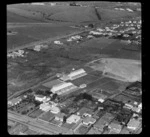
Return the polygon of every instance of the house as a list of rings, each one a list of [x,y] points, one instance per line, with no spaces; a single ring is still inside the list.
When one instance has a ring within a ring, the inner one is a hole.
[[[114,122],[110,122],[112,123],[108,125],[110,126],[108,126],[110,130],[110,131],[114,131],[117,135],[118,134],[121,132],[122,126],[123,125],[121,125],[116,121],[112,121]]]
[[[103,33],[95,31],[90,31],[89,34],[98,35],[104,34]]]
[[[94,124],[96,121],[97,120],[92,117],[88,116],[86,116],[83,120],[83,124],[88,126],[89,125]]]
[[[123,37],[129,37],[129,35],[127,34],[123,34]]]
[[[94,124],[94,129],[98,130],[102,132],[104,127],[108,125],[109,124],[105,119],[101,118]]]
[[[87,38],[89,39],[94,37],[92,35],[88,35]]]
[[[103,94],[99,93],[94,93],[91,95],[95,98],[99,100],[98,101],[102,103],[106,100],[107,96]]]
[[[126,8],[127,11],[132,12],[133,12],[133,10],[128,8]]]
[[[85,107],[83,107],[77,112],[77,116],[78,115],[82,117],[82,116],[86,116],[89,115],[87,116],[92,116],[93,112],[94,111],[90,109]]]
[[[41,110],[46,112],[50,110],[51,109],[51,105],[48,103],[44,103],[40,104],[39,110],[40,108]]]
[[[59,112],[59,113],[55,115],[55,120],[57,120],[63,122],[63,119],[65,115],[64,113]]]
[[[87,134],[96,134],[97,135],[102,134],[102,131],[100,131],[92,127],[88,132]]]
[[[58,114],[60,111],[61,110],[57,107],[53,105],[52,104],[50,111],[51,109],[51,113],[56,114]]]
[[[62,45],[64,44],[59,41],[54,41],[54,44]]]
[[[36,2],[37,3],[31,3],[31,5],[46,5],[44,3],[40,3]]]
[[[109,125],[109,124],[114,118],[114,116],[110,113],[105,113],[94,125],[95,128],[101,131],[103,131],[103,129],[104,127]]]
[[[51,6],[55,6],[57,4],[55,3],[50,3]]]
[[[139,119],[131,118],[127,125],[127,128],[131,130],[135,130],[139,127],[141,123]]]
[[[19,98],[13,98],[12,100],[8,101],[8,105],[12,106],[16,105],[22,101],[22,99],[18,97]]]
[[[76,123],[80,120],[80,116],[74,114],[72,115],[71,116],[67,118],[66,122],[70,124],[72,123]]]
[[[97,31],[101,31],[99,32],[104,31],[103,29],[99,28],[97,28]]]
[[[35,100],[36,100],[41,102],[46,101],[46,96],[42,95],[35,95]]]

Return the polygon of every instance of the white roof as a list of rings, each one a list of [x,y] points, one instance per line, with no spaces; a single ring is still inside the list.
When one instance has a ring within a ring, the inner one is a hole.
[[[54,87],[50,90],[53,92],[54,92],[67,87],[73,85],[71,82],[67,82],[69,83],[65,83],[58,85],[52,86]]]
[[[69,74],[68,76],[72,77],[78,75],[82,73],[85,73],[85,70],[84,69],[81,69],[74,71]]]
[[[53,106],[51,109],[51,112],[56,114],[60,112],[60,109],[57,107]]]
[[[80,120],[80,116],[76,115],[75,116],[74,114],[70,116],[67,120],[67,121],[72,123],[73,122],[78,122],[76,121]]]

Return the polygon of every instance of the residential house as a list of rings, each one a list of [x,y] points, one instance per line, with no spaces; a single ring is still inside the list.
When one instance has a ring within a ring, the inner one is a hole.
[[[55,115],[55,120],[57,120],[63,122],[63,119],[65,115],[64,113],[59,112],[59,113]]]
[[[114,122],[110,122],[112,123],[108,125],[110,126],[108,126],[111,132],[112,131],[113,131],[118,134],[121,132],[122,126],[123,125],[121,125],[116,121],[112,121]]]
[[[17,98],[13,98],[12,100],[8,101],[8,105],[12,106],[16,105],[22,101],[23,100],[19,97]]]
[[[80,116],[74,114],[72,115],[71,116],[67,118],[66,122],[70,124],[72,123],[76,123],[80,120]]]
[[[83,120],[83,124],[87,126],[95,123],[96,121],[97,120],[92,117],[88,116],[86,116]]]
[[[139,125],[140,127],[141,121],[139,119],[131,118],[127,125],[127,128],[131,130],[135,130],[138,129]]]

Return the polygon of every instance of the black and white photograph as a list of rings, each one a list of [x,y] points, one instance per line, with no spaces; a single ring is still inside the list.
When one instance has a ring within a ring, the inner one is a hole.
[[[138,2],[84,1],[47,1],[22,3],[6,4],[6,15],[7,59],[7,121],[7,131],[9,135],[90,135],[113,134],[121,135],[126,134],[142,134],[142,52],[141,48],[142,40],[141,36],[142,26],[142,3]]]

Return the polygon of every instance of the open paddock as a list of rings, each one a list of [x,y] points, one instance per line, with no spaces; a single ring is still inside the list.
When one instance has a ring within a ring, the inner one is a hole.
[[[99,77],[102,77],[102,72],[100,71],[92,71],[87,74],[94,76],[101,78]]]
[[[102,85],[107,83],[111,80],[113,80],[111,78],[103,77],[87,85],[87,88],[90,89],[97,88]]]
[[[97,80],[99,78],[88,74],[84,76],[76,79],[72,81],[72,83],[78,86],[82,84],[88,84],[92,82],[93,81]]]
[[[118,101],[120,101],[124,103],[128,103],[133,104],[135,103],[133,102],[138,100],[134,100],[134,99],[129,97],[122,94],[119,95],[114,98],[114,99]]]
[[[47,112],[41,116],[38,118],[47,122],[52,120],[53,119],[55,115],[49,111]]]
[[[120,85],[114,81],[109,81],[108,83],[98,86],[99,88],[110,93],[111,94],[117,93],[119,90]]]

